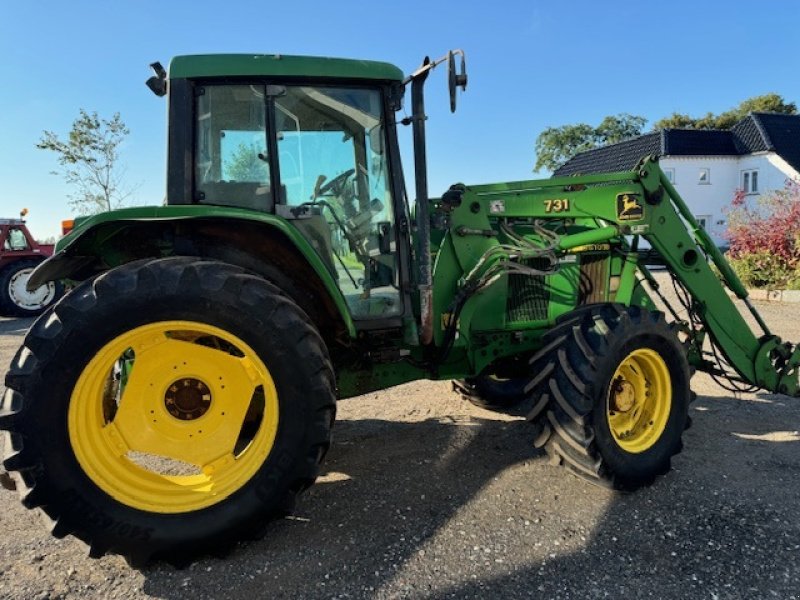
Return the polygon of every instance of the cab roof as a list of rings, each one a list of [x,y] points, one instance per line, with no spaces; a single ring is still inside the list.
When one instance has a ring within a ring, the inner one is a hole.
[[[235,76],[283,76],[383,80],[399,81],[403,79],[403,72],[397,67],[389,63],[372,61],[323,57],[299,56],[272,54],[215,54],[211,55],[191,55],[174,57],[170,62],[169,71],[169,79]]]

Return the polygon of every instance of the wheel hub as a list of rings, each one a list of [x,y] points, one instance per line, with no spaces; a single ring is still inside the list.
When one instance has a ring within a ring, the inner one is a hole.
[[[672,385],[670,372],[665,360],[656,350],[646,347],[640,347],[629,353],[619,364],[608,387],[607,418],[610,432],[618,446],[626,452],[639,453],[649,450],[658,442],[665,430],[670,417],[672,401]]]
[[[212,396],[209,387],[203,382],[196,378],[186,377],[177,380],[169,386],[164,397],[164,402],[168,412],[177,419],[185,421],[195,420],[203,416],[211,406]]]
[[[36,310],[45,306],[51,301],[55,294],[55,285],[51,282],[44,284],[30,293],[27,289],[27,282],[34,270],[32,267],[21,269],[11,277],[8,287],[9,296],[16,306],[26,310]]]
[[[620,378],[618,378],[614,383],[612,394],[612,399],[614,410],[625,413],[629,411],[635,405],[635,389],[631,383]]]

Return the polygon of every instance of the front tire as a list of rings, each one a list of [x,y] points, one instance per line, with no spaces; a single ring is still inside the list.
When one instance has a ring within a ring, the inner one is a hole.
[[[40,262],[35,260],[22,259],[13,262],[0,272],[0,314],[15,317],[33,317],[38,315],[60,299],[64,292],[63,284],[58,281],[51,281],[44,284],[35,290],[29,292],[26,287],[28,279]]]
[[[511,413],[526,400],[528,395],[525,390],[531,378],[503,378],[489,374],[482,374],[475,377],[453,381],[453,389],[465,399],[474,405],[487,410],[502,413]]]
[[[25,507],[40,507],[54,522],[53,535],[72,534],[88,543],[92,557],[114,551],[138,567],[153,558],[183,565],[199,555],[219,552],[263,529],[268,521],[290,509],[296,496],[313,483],[329,444],[335,409],[333,370],[323,340],[304,312],[273,285],[228,264],[182,257],[137,262],[121,266],[81,285],[35,323],[6,376],[7,390],[0,408],[0,427],[10,432],[4,468],[17,474]]]
[[[687,361],[685,349],[661,313],[613,304],[588,306],[566,315],[543,338],[543,350],[531,359],[532,373],[536,374],[533,387],[533,409],[529,417],[539,431],[534,444],[544,448],[554,463],[593,483],[617,489],[629,490],[648,485],[670,469],[671,457],[682,450],[682,434],[688,423],[688,406],[692,396],[689,385],[692,371]]]

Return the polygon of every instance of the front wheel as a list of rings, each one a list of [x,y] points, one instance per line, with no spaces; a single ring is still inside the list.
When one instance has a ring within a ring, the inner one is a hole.
[[[530,382],[530,378],[526,377],[507,378],[492,374],[482,374],[475,377],[453,381],[453,389],[465,399],[474,405],[484,409],[502,413],[514,413],[527,398],[526,387]]]
[[[17,472],[25,506],[42,508],[55,523],[54,535],[73,534],[90,545],[92,557],[115,551],[137,566],[154,557],[182,565],[197,555],[221,550],[265,527],[267,521],[289,509],[296,495],[312,484],[328,447],[335,408],[333,372],[325,344],[303,311],[271,284],[228,264],[184,258],[171,258],[126,264],[81,285],[33,325],[6,378],[7,390],[0,413],[0,427],[10,431],[11,451],[5,456],[5,469]]]
[[[58,301],[63,294],[64,290],[62,282],[54,281],[48,282],[33,291],[28,291],[27,286],[28,279],[41,261],[22,259],[13,262],[0,272],[0,314],[7,316],[22,317],[31,317],[39,315],[51,305]]]
[[[613,304],[601,304],[584,308],[563,317],[543,339],[543,351],[531,358],[531,368],[536,377],[531,419],[538,429],[536,445],[545,449],[555,463],[592,482],[619,489],[634,489],[652,483],[656,477],[670,470],[671,457],[682,450],[682,434],[688,424],[688,406],[692,396],[689,385],[692,371],[687,361],[685,349],[661,313]]]

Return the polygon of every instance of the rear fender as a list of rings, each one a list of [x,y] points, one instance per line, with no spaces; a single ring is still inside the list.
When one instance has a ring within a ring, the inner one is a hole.
[[[37,268],[30,279],[29,286],[34,287],[55,279],[84,280],[109,269],[134,260],[178,255],[199,256],[235,264],[271,280],[305,309],[328,340],[332,337],[341,342],[354,338],[356,333],[346,302],[331,273],[315,250],[290,222],[278,216],[225,207],[186,205],[124,209],[100,214],[81,222],[70,234],[59,241],[55,254]]]

